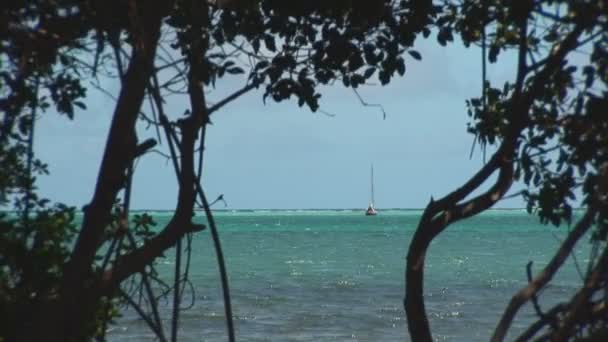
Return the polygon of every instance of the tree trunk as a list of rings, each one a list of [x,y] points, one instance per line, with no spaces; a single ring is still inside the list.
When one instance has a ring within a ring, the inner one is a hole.
[[[404,306],[407,312],[407,319],[410,335],[413,341],[431,342],[432,338],[424,302],[424,268],[426,252],[428,248],[431,238],[426,235],[424,230],[419,228],[415,233],[409,248],[407,257],[406,280],[406,295],[404,301]]]
[[[90,204],[85,207],[82,227],[69,261],[66,265],[59,295],[55,301],[44,306],[37,314],[34,330],[26,332],[26,340],[44,341],[82,341],[91,336],[96,325],[95,319],[102,296],[99,290],[100,277],[93,274],[93,267],[97,250],[100,246],[103,233],[109,223],[112,207],[120,189],[124,186],[125,173],[135,154],[137,142],[135,124],[145,94],[145,90],[153,70],[156,47],[160,33],[161,13],[151,6],[143,10],[134,9],[132,14],[140,21],[138,27],[143,29],[134,34],[135,40],[133,54],[127,71],[124,77],[119,97],[117,101],[93,198]]]

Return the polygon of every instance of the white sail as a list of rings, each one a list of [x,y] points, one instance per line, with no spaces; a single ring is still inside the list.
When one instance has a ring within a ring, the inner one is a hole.
[[[365,210],[365,214],[369,216],[371,215],[375,215],[378,213],[377,212],[374,207],[374,175],[373,164],[371,164],[371,200],[369,205],[366,211]]]
[[[371,166],[371,205],[373,208],[374,202],[374,174],[373,163]]]

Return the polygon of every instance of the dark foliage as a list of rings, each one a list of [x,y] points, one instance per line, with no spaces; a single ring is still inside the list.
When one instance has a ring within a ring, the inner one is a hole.
[[[209,1],[109,1],[39,0],[26,2],[10,1],[0,8],[0,110],[3,114],[0,130],[0,204],[14,212],[0,217],[2,229],[0,267],[0,298],[3,317],[10,317],[10,324],[3,324],[0,335],[7,340],[81,340],[96,336],[103,340],[106,324],[111,321],[119,300],[133,306],[161,341],[167,339],[155,303],[152,282],[179,305],[188,274],[177,266],[174,286],[161,281],[154,270],[154,260],[176,245],[178,259],[184,248],[181,239],[207,227],[191,222],[197,202],[208,212],[208,224],[216,244],[227,304],[226,315],[230,317],[227,281],[215,225],[200,183],[205,130],[211,114],[252,89],[263,88],[263,100],[283,101],[291,98],[315,111],[319,109],[320,86],[339,82],[347,87],[358,88],[374,77],[384,84],[405,72],[406,55],[418,61],[422,56],[410,48],[420,31],[428,35],[435,10],[430,1]],[[87,97],[93,90],[111,94],[106,84],[111,81],[118,89],[112,122],[93,198],[83,209],[82,224],[74,226],[75,209],[53,204],[36,196],[35,175],[48,172],[45,165],[34,158],[31,149],[37,115],[89,115],[94,109],[87,107]],[[167,227],[156,227],[148,215],[129,217],[130,187],[134,159],[143,158],[158,142],[173,162],[179,186],[175,212]],[[243,80],[242,87],[213,105],[207,103],[206,93],[228,77]],[[168,113],[163,103],[170,96],[182,96],[191,106]],[[132,300],[132,289],[145,292],[147,301],[143,303]],[[175,340],[179,310],[173,310],[171,338]],[[140,130],[138,122],[147,123],[153,130]],[[229,337],[233,338],[231,324],[228,318]]]

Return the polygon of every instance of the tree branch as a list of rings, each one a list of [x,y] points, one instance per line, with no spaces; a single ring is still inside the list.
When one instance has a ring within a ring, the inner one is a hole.
[[[146,30],[148,34],[144,39],[145,48],[135,49],[134,55],[124,78],[124,85],[121,90],[116,106],[94,195],[92,201],[85,209],[81,232],[75,245],[66,274],[68,278],[75,273],[86,273],[93,260],[104,228],[109,220],[109,215],[116,195],[123,185],[125,171],[132,160],[135,153],[137,140],[135,130],[135,123],[144,97],[147,80],[152,70],[154,57],[154,51],[160,28],[160,17],[155,20],[148,20],[150,25]]]
[[[150,11],[142,11],[142,20],[146,27],[145,33],[136,34],[140,44],[134,47],[133,57],[128,67],[115,109],[95,190],[91,203],[85,207],[81,231],[78,237],[63,276],[61,297],[63,302],[63,312],[56,316],[64,316],[65,324],[75,324],[67,321],[75,307],[87,305],[82,299],[89,292],[80,290],[87,285],[80,280],[90,274],[96,253],[102,238],[104,230],[110,220],[111,210],[119,190],[124,186],[125,172],[132,161],[135,153],[137,140],[135,129],[135,124],[145,93],[146,82],[152,71],[156,47],[160,31],[161,20],[159,11],[155,9]],[[73,329],[60,326],[55,329],[63,329],[66,334]]]
[[[198,182],[196,186],[198,194],[202,202],[209,225],[216,253],[221,280],[224,300],[225,311],[228,333],[228,338],[230,342],[235,342],[235,336],[234,327],[232,315],[231,300],[230,292],[228,284],[228,278],[222,249],[214,218],[210,209],[210,206],[201,186]]]
[[[600,259],[598,261],[595,269],[586,280],[584,285],[570,302],[570,308],[561,323],[559,329],[552,334],[551,341],[561,342],[562,341],[567,341],[571,336],[571,331],[584,314],[591,310],[589,303],[589,301],[597,287],[602,281],[605,281],[605,276],[608,269],[608,248],[605,248]]]
[[[376,107],[380,109],[383,115],[383,119],[386,119],[386,113],[383,106],[381,104],[373,103],[369,103],[365,101],[364,100],[359,93],[356,88],[352,88],[353,91],[356,95],[359,100],[363,106],[370,107]]]
[[[247,85],[233,93],[217,103],[213,105],[207,109],[207,114],[210,115],[214,112],[218,110],[222,107],[227,104],[253,89],[257,87],[254,83]]]
[[[472,216],[488,208],[501,199],[510,187],[513,181],[514,156],[517,149],[519,136],[526,125],[530,107],[547,80],[559,67],[564,58],[576,44],[578,38],[584,29],[583,25],[578,25],[557,45],[543,70],[536,74],[529,87],[524,91],[525,78],[528,71],[525,62],[526,41],[523,37],[520,41],[516,88],[512,96],[507,115],[510,119],[504,139],[496,153],[492,156],[491,160],[460,188],[436,202],[432,199],[425,209],[409,246],[406,265],[406,290],[404,305],[407,314],[408,326],[412,340],[432,342],[432,337],[424,303],[424,262],[427,250],[432,240],[450,224],[458,220]],[[458,204],[482,184],[496,169],[500,169],[498,180],[489,191],[471,200]],[[520,17],[520,33],[527,33],[527,15]]]
[[[555,319],[558,314],[563,312],[567,309],[567,305],[562,303],[555,306],[545,314],[542,318],[535,322],[514,341],[519,342],[523,342],[530,341],[538,331]]]
[[[512,297],[497,326],[491,339],[492,342],[502,341],[506,335],[511,323],[521,306],[540,291],[553,277],[565,261],[580,238],[585,234],[592,224],[596,213],[596,209],[589,207],[585,214],[570,233],[545,268],[525,287]]]
[[[512,183],[513,173],[513,165],[511,159],[507,157],[513,153],[513,141],[504,141],[498,151],[493,155],[492,160],[501,160],[499,177],[493,187],[483,194],[460,205],[452,205],[452,207],[433,219],[434,203],[432,199],[427,207],[410,244],[407,257],[406,278],[406,293],[404,301],[404,306],[407,314],[408,326],[412,339],[422,341],[432,341],[432,337],[424,303],[424,262],[427,250],[432,240],[452,223],[456,221],[476,214],[490,207],[500,199],[507,191]],[[507,149],[505,145],[511,145],[511,150]],[[492,174],[488,172],[486,179]],[[466,188],[469,192],[475,190]]]

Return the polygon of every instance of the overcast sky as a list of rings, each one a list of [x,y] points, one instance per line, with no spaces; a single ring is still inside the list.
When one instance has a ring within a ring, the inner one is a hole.
[[[247,94],[214,114],[208,132],[204,185],[210,199],[223,193],[230,208],[362,208],[367,206],[369,199],[370,164],[374,164],[375,174],[376,206],[380,208],[420,208],[425,206],[431,196],[439,197],[459,186],[482,165],[481,153],[477,148],[473,159],[468,159],[473,137],[466,132],[467,117],[465,99],[479,95],[481,87],[480,49],[475,47],[467,49],[458,44],[441,48],[433,38],[417,41],[416,49],[422,53],[423,61],[416,61],[405,55],[407,71],[404,77],[395,79],[387,86],[376,85],[360,88],[360,94],[367,102],[383,104],[386,114],[386,120],[378,108],[363,106],[351,89],[344,88],[340,82],[322,90],[321,109],[336,116],[329,116],[298,107],[295,100],[280,103],[262,102],[262,91]],[[45,113],[37,123],[35,145],[37,156],[50,164],[51,176],[40,177],[39,186],[42,194],[52,199],[80,207],[91,200],[114,104],[111,99],[91,89],[87,100],[88,110],[78,112],[73,122],[50,112]],[[171,165],[158,154],[148,154],[138,162],[134,182],[133,209],[174,209],[176,196],[176,182]],[[489,65],[488,73],[491,80],[501,85],[505,79],[511,79],[515,69],[511,55],[500,65]],[[234,78],[220,84],[218,90],[208,95],[210,101],[220,99],[222,95],[243,85],[243,79]],[[189,106],[186,98],[169,101],[169,112],[182,113]],[[497,207],[523,207],[523,202],[518,198],[501,202]],[[155,136],[154,130],[142,128],[139,132],[140,140]],[[109,89],[117,87],[108,81]]]

